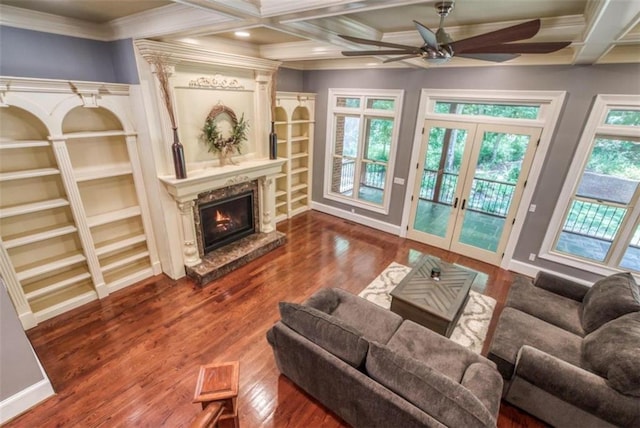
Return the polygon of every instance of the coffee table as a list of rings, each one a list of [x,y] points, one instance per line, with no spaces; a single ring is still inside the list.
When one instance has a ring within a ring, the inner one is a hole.
[[[391,310],[406,319],[411,320],[445,336],[450,337],[468,299],[470,288],[476,276],[475,272],[444,262],[434,256],[424,256],[391,292]],[[439,281],[431,278],[431,272],[433,268],[439,268],[441,272]]]

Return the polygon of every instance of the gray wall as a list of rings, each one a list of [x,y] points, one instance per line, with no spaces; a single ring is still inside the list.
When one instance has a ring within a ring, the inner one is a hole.
[[[277,78],[277,91],[298,92],[302,92],[304,83],[303,79],[304,75],[303,71],[285,68],[279,68]]]
[[[448,68],[385,70],[370,70],[308,71],[304,73],[304,91],[317,93],[313,180],[313,201],[350,211],[352,207],[323,198],[325,147],[326,136],[327,92],[329,88],[366,88],[405,89],[405,94],[396,165],[394,176],[407,179],[420,94],[423,88],[522,90],[558,90],[567,91],[566,101],[531,203],[537,204],[537,210],[526,218],[520,240],[514,254],[514,259],[542,267],[591,280],[597,278],[591,274],[538,259],[534,262],[527,261],[529,253],[538,253],[545,233],[584,125],[596,94],[640,94],[640,64],[623,64],[621,65],[569,66]],[[405,194],[405,186],[394,184],[392,190],[390,215],[382,215],[355,207],[355,213],[395,225],[400,225]]]
[[[45,379],[34,354],[4,285],[0,279],[0,402],[31,386]]]
[[[0,75],[5,76],[75,80],[135,84],[139,83],[135,62],[132,40],[128,39],[111,42],[104,42],[22,29],[4,26],[0,26]]]

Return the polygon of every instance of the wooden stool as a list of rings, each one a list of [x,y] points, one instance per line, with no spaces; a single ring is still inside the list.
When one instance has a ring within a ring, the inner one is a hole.
[[[201,402],[203,410],[211,403],[220,403],[224,408],[220,420],[221,424],[225,421],[232,420],[234,428],[239,428],[239,424],[237,408],[237,400],[239,380],[239,361],[224,363],[215,363],[201,366],[193,401],[195,403]]]

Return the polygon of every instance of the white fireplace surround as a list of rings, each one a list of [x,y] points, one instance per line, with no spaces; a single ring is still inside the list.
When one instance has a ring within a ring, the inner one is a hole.
[[[179,179],[169,176],[160,178],[168,192],[175,201],[180,212],[183,238],[182,251],[185,266],[194,266],[201,263],[196,238],[196,227],[193,212],[199,194],[245,182],[259,180],[259,216],[256,220],[257,232],[268,233],[275,231],[275,217],[274,213],[275,201],[274,176],[280,173],[284,159],[247,160],[237,165],[228,165],[221,167],[213,167],[196,171],[191,171],[187,179]]]
[[[149,40],[136,40],[145,109],[153,152],[153,163],[157,173],[156,192],[160,192],[154,212],[154,228],[157,232],[163,271],[174,280],[185,275],[184,266],[192,267],[201,263],[196,237],[193,212],[198,194],[246,181],[258,180],[259,185],[259,218],[255,220],[258,232],[268,233],[275,231],[275,175],[280,174],[284,160],[270,160],[268,146],[271,117],[271,89],[273,73],[278,69],[280,62],[213,51],[192,44],[176,42],[169,43]],[[242,156],[235,158],[237,165],[219,165],[214,154],[208,152],[199,140],[202,126],[208,113],[216,103],[221,103],[234,111],[237,115],[244,114],[250,125],[248,139],[242,146]],[[161,91],[154,73],[154,68],[149,65],[155,55],[161,55],[169,66],[169,78],[180,141],[184,146],[187,174],[187,179],[175,179],[171,150],[173,138],[167,112],[163,104]]]

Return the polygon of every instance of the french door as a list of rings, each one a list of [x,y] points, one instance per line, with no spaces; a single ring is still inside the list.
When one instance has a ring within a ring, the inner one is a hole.
[[[424,124],[424,137],[422,141],[409,222],[408,237],[429,244],[493,264],[499,265],[506,246],[541,132],[540,128],[494,124],[426,120]]]

